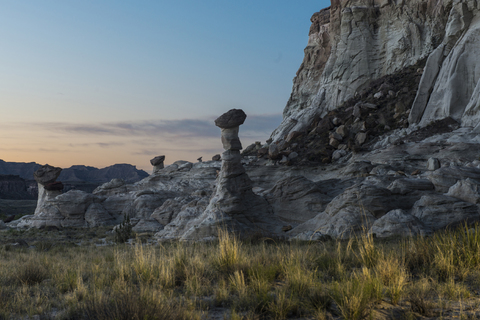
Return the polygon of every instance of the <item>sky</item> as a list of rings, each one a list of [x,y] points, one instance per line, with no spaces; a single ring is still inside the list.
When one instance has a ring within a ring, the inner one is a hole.
[[[223,151],[220,139],[220,129],[214,125],[214,119],[232,108],[243,109],[247,115],[246,123],[240,127],[240,138],[244,147],[256,141],[264,142],[279,124],[292,88],[292,81],[303,59],[303,50],[307,44],[311,15],[330,5],[330,0],[178,0],[174,1],[154,0],[28,0],[16,1],[0,0],[0,140],[0,159],[11,162],[34,162],[67,168],[73,165],[87,165],[101,168],[118,163],[129,163],[151,172],[150,159],[158,155],[166,155],[166,165],[180,159],[194,162],[201,155],[205,161]]]

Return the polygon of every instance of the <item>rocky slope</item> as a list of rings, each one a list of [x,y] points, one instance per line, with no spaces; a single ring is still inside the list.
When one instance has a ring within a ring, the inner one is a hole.
[[[221,129],[221,140],[226,150],[220,159],[195,163],[180,161],[164,168],[164,155],[152,159],[153,174],[133,184],[117,179],[104,184],[91,193],[74,190],[61,194],[57,169],[44,167],[37,171],[36,179],[41,193],[35,214],[9,223],[8,227],[83,227],[118,223],[128,214],[137,232],[156,232],[157,239],[207,240],[216,236],[216,227],[222,226],[244,235],[284,236],[297,239],[312,240],[329,237],[344,238],[366,231],[381,237],[429,234],[434,231],[480,220],[480,140],[478,136],[479,82],[478,25],[480,1],[426,0],[334,0],[331,7],[313,15],[309,43],[305,51],[305,59],[296,76],[291,97],[284,112],[284,120],[265,145],[259,142],[249,146],[240,154],[242,147],[238,137],[239,126],[246,120],[240,110],[230,110],[215,122]]]

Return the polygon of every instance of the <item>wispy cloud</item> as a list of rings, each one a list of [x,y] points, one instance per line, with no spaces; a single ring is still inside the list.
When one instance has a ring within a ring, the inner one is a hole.
[[[203,148],[189,149],[187,150],[179,148],[162,148],[162,152],[165,154],[180,152],[183,152],[199,154],[199,153],[212,154],[218,153],[221,148]],[[133,155],[140,155],[155,156],[160,155],[159,150],[155,149],[144,149],[130,153]]]
[[[97,146],[103,148],[109,148],[119,146],[124,146],[125,144],[126,143],[116,142],[98,142],[96,143],[72,143],[68,144],[68,146],[73,148],[82,147],[86,147]]]
[[[37,123],[29,124],[40,129],[62,133],[78,135],[93,135],[141,137],[153,137],[172,140],[180,138],[197,138],[218,137],[220,133],[218,128],[214,125],[213,117],[210,119],[196,119],[162,120],[135,121],[127,122],[117,122],[90,124],[67,123],[63,122]],[[270,134],[279,124],[282,118],[281,114],[274,114],[272,115],[256,115],[248,116],[245,124],[241,127],[241,131],[246,135]],[[110,146],[106,143],[105,147]]]

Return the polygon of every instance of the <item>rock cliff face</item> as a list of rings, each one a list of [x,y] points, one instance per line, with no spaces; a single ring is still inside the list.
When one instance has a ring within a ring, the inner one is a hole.
[[[480,119],[479,91],[480,65],[479,2],[475,0],[465,1],[441,0],[332,0],[332,6],[313,15],[308,44],[305,50],[305,58],[294,80],[292,95],[285,108],[283,122],[272,134],[273,141],[280,141],[287,138],[289,133],[305,131],[314,119],[325,115],[368,88],[371,82],[387,75],[393,74],[428,58],[415,102],[411,107],[410,122],[426,125],[432,121],[451,117],[467,126],[477,126]]]

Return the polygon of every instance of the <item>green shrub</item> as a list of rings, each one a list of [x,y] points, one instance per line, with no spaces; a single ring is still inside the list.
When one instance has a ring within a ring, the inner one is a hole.
[[[129,215],[124,214],[124,221],[118,226],[114,229],[115,234],[114,241],[117,243],[124,243],[133,237],[133,233],[132,229],[133,227],[131,223]]]

